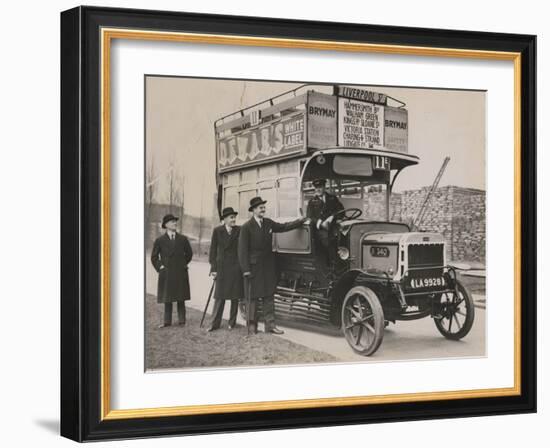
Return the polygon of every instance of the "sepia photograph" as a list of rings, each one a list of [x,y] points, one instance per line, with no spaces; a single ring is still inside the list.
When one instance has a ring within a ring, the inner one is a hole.
[[[362,21],[341,22],[268,17],[172,11],[155,11],[81,6],[61,13],[61,296],[61,435],[81,441],[337,426],[532,413],[537,412],[537,291],[536,36],[506,31],[415,28],[407,14],[393,26],[393,14],[375,25]]]
[[[331,84],[146,75],[144,83],[145,106],[144,239],[145,371],[242,367],[469,358],[486,356],[486,91],[399,86]]]

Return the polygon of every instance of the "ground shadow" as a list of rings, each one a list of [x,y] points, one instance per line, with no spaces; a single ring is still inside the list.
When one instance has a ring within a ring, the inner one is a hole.
[[[40,427],[47,431],[55,434],[59,434],[60,430],[60,424],[58,420],[56,419],[38,419],[34,421],[35,424]]]

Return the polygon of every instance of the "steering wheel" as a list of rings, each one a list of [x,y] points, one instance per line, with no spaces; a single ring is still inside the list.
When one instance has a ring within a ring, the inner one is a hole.
[[[347,208],[349,209],[344,209],[337,212],[332,215],[333,216],[333,220],[335,220],[341,216],[343,216],[344,219],[348,220],[352,220],[357,218],[362,215],[362,210],[357,208]]]

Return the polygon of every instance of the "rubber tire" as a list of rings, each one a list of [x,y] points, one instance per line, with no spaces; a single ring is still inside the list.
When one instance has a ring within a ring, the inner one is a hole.
[[[459,340],[465,337],[470,331],[473,325],[475,318],[475,307],[473,299],[467,288],[463,284],[460,280],[456,280],[457,285],[457,289],[463,294],[465,299],[467,311],[466,319],[464,324],[460,331],[456,333],[449,333],[443,326],[440,319],[434,319],[434,322],[439,332],[446,338],[452,340]]]
[[[376,294],[369,288],[365,286],[357,286],[350,289],[343,300],[341,314],[342,330],[347,341],[354,352],[364,356],[370,356],[376,352],[382,343],[384,332],[385,323],[383,308]],[[375,322],[375,340],[368,348],[361,350],[354,346],[349,340],[345,330],[343,327],[345,322],[345,313],[346,305],[351,298],[357,294],[360,294],[366,298],[373,313]]]

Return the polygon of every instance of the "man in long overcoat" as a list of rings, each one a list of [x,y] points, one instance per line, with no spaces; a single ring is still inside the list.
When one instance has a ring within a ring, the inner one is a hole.
[[[173,301],[177,303],[178,319],[179,325],[184,325],[186,320],[186,314],[185,301],[190,300],[190,291],[188,271],[188,265],[192,258],[193,254],[188,238],[177,232],[177,217],[170,214],[163,217],[162,228],[167,231],[155,240],[151,256],[151,261],[158,275],[157,302],[164,305],[164,317],[162,327],[171,326],[172,320]]]
[[[214,306],[212,320],[209,331],[213,331],[220,328],[226,299],[231,301],[230,314],[228,326],[231,330],[236,324],[238,309],[238,301],[243,298],[243,279],[239,264],[238,255],[238,243],[240,227],[236,225],[236,217],[238,213],[231,207],[227,207],[223,209],[221,216],[223,223],[213,230],[209,255],[209,260],[211,267],[211,274],[216,281],[214,297]]]
[[[247,313],[250,319],[247,323],[255,334],[257,330],[257,300],[262,299],[263,311],[266,333],[282,334],[284,332],[275,326],[274,294],[276,289],[277,279],[275,255],[272,250],[272,234],[285,232],[298,228],[304,224],[309,224],[310,219],[302,218],[283,224],[264,217],[266,211],[265,202],[261,197],[251,198],[249,210],[253,213],[253,217],[241,226],[238,247],[238,257],[245,281],[245,294],[250,307]]]

